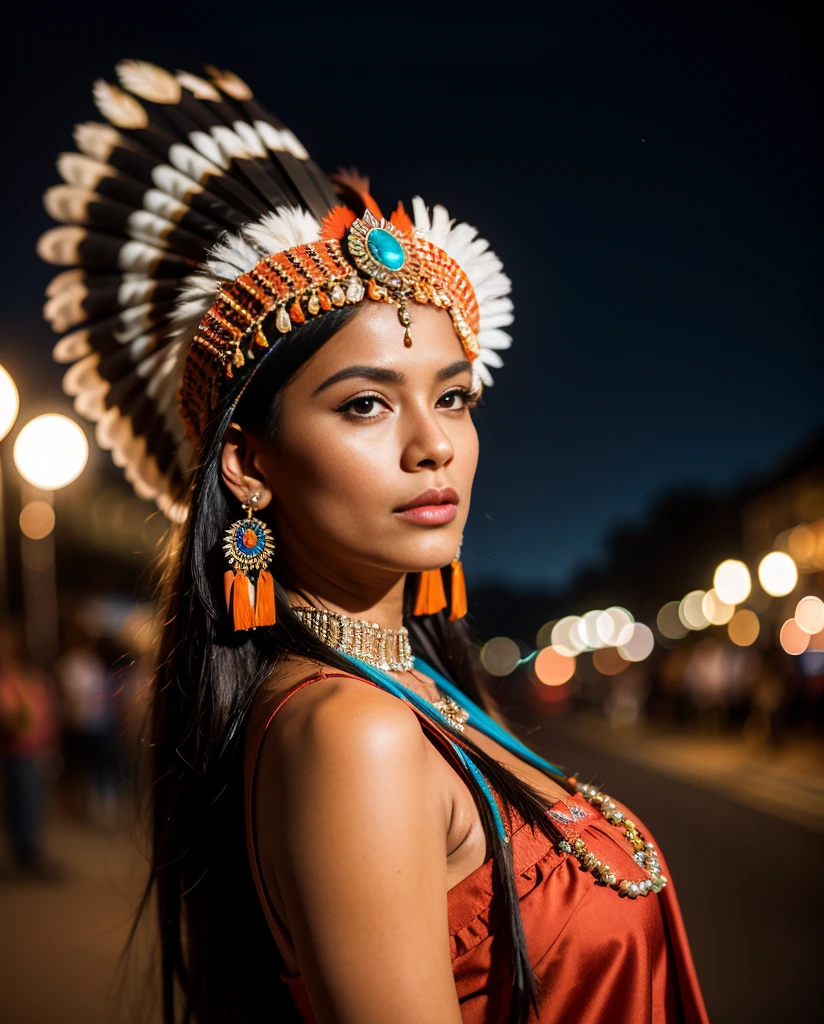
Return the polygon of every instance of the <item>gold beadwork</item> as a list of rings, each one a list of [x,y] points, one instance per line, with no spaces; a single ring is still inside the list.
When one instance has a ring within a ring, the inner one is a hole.
[[[660,871],[660,862],[653,844],[644,840],[635,823],[629,819],[625,819],[622,812],[617,810],[615,802],[606,794],[589,785],[576,783],[576,790],[613,825],[623,829],[635,851],[633,859],[648,872],[648,878],[638,880],[618,878],[609,865],[601,862],[594,853],[588,850],[584,840],[578,837],[573,843],[563,840],[557,844],[561,852],[570,853],[578,859],[582,869],[597,874],[600,884],[611,887],[621,895],[633,899],[653,893],[659,893],[666,885],[668,880]]]
[[[414,657],[406,628],[392,629],[332,611],[301,606],[292,606],[291,610],[322,642],[336,650],[364,661],[383,671],[407,672],[414,667]]]

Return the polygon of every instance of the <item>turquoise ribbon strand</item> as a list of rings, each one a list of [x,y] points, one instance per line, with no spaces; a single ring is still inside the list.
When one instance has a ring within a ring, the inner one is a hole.
[[[505,730],[451,682],[421,659],[415,658],[415,666],[419,671],[433,679],[440,688],[469,711],[473,726],[510,751],[542,770],[564,777],[562,770],[541,758]],[[408,687],[392,678],[384,672],[354,657],[338,652],[356,667],[360,674],[374,682],[384,690],[405,701],[417,709],[440,728],[449,728],[443,716],[430,703]],[[458,758],[478,785],[491,810],[498,835],[505,844],[509,842],[501,816],[498,804],[487,781],[469,754],[455,741],[449,740]]]

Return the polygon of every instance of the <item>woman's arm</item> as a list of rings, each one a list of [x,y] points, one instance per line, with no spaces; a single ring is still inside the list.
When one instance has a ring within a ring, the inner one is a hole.
[[[274,721],[277,732],[264,743],[258,777],[257,817],[261,857],[277,878],[304,981],[319,1024],[460,1024],[461,1018],[450,958],[447,910],[446,836],[449,818],[448,796],[431,776],[430,748],[414,714],[394,697],[354,680],[331,679],[318,681],[294,696]]]

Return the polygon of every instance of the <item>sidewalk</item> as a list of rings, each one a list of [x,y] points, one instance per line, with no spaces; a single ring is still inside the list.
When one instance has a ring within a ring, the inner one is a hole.
[[[824,744],[819,736],[787,738],[778,749],[757,746],[738,737],[700,733],[691,729],[677,729],[647,722],[613,726],[600,714],[584,712],[564,718],[558,724],[572,738],[625,760],[721,793],[730,799],[824,834]]]
[[[118,995],[117,968],[147,867],[128,829],[110,833],[74,821],[53,817],[48,826],[47,853],[66,869],[66,880],[54,881],[21,880],[0,864],[0,1020],[13,1024],[154,1024],[160,1018],[154,1014],[145,978],[147,961],[146,944],[138,944],[139,956],[126,977],[123,991]],[[145,1013],[131,1008],[145,1003]]]

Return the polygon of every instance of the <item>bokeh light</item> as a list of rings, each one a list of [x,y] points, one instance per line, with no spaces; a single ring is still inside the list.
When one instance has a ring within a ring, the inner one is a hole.
[[[795,655],[799,655],[805,651],[810,644],[810,635],[802,630],[794,619],[789,619],[783,625],[780,632],[780,642],[782,647],[788,654]]]
[[[560,653],[573,657],[583,649],[585,645],[577,646],[571,639],[572,628],[576,626],[576,637],[577,635],[577,626],[581,618],[577,616],[566,616],[558,621],[551,629],[551,645]]]
[[[708,622],[714,625],[723,625],[728,623],[732,618],[735,612],[735,606],[722,601],[715,590],[711,589],[703,598],[701,609]]]
[[[600,638],[597,628],[598,622],[604,611],[598,608],[597,610],[588,611],[583,617],[577,628],[581,638],[585,643],[587,648],[594,650],[603,647],[606,643]],[[574,641],[574,631],[573,633],[573,643]]]
[[[574,674],[576,666],[576,659],[563,654],[551,646],[541,649],[535,659],[533,666],[535,674],[540,682],[549,686],[556,686],[568,682]]]
[[[816,596],[806,596],[797,603],[795,614],[795,620],[801,630],[812,635],[824,630],[824,602]]]
[[[731,641],[742,648],[752,645],[758,637],[760,632],[760,623],[757,615],[754,611],[747,609],[740,609],[733,615],[728,624],[728,634]]]
[[[480,654],[481,662],[486,671],[494,676],[507,676],[516,668],[520,661],[520,649],[515,641],[507,637],[496,637],[489,640],[483,647]]]
[[[662,606],[657,615],[656,624],[661,635],[668,639],[681,639],[687,635],[688,629],[681,621],[679,614],[680,602],[672,601]]]
[[[806,524],[801,524],[790,531],[787,543],[789,553],[798,566],[810,566],[815,564],[817,541],[816,531]]]
[[[625,669],[630,664],[627,660],[623,658],[615,646],[609,646],[594,652],[592,657],[593,665],[598,672],[604,675],[609,676],[617,675]]]
[[[710,624],[702,609],[705,593],[700,589],[689,593],[681,600],[678,610],[678,615],[683,625],[691,630],[702,630]]]
[[[643,623],[636,623],[631,638],[627,644],[620,645],[617,649],[620,654],[626,661],[637,662],[644,660],[650,655],[654,647],[654,637],[651,629]]]
[[[6,436],[15,423],[19,409],[19,396],[15,383],[6,369],[0,364],[0,441]]]
[[[34,418],[23,427],[16,438],[13,450],[13,458],[19,472],[28,483],[42,490],[53,490],[66,486],[78,477],[85,467],[90,452],[85,432],[75,421],[60,414],[44,414]]]
[[[552,645],[552,631],[557,623],[557,620],[551,620],[539,628],[536,637],[536,648],[539,649]]]
[[[628,610],[620,606],[611,606],[600,615],[596,623],[596,632],[604,644],[615,646],[626,643],[631,639],[634,628],[634,618]]]
[[[49,535],[55,526],[55,515],[53,507],[47,502],[39,499],[27,503],[20,512],[19,521],[20,528],[24,535],[33,540],[40,540]]]
[[[743,562],[733,559],[728,559],[721,563],[716,569],[713,580],[714,589],[720,600],[728,604],[739,604],[746,600],[750,593],[752,585],[750,573],[747,567]]]
[[[764,557],[758,565],[758,577],[762,587],[766,593],[774,597],[785,596],[793,590],[798,581],[798,571],[795,563],[789,554],[779,551],[773,551]]]

